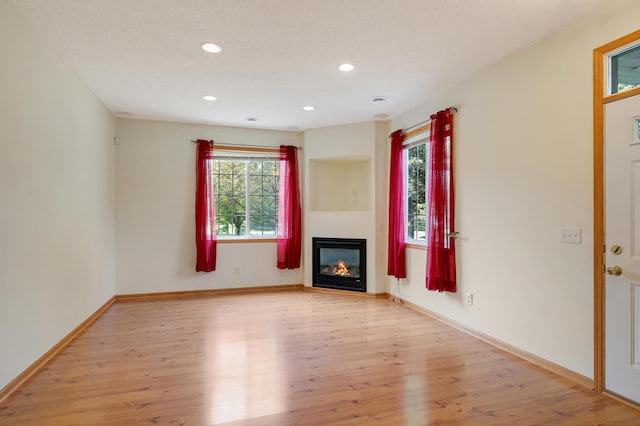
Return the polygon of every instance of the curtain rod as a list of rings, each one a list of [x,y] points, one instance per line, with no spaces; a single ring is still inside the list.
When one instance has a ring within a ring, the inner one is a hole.
[[[248,148],[270,148],[277,149],[280,147],[278,146],[256,145],[245,144],[241,144],[227,143],[222,142],[218,145],[225,146],[230,146]],[[190,140],[191,143],[197,143],[197,140]],[[296,146],[297,149],[302,149],[302,147],[300,147]],[[214,147],[215,149],[215,144]]]
[[[431,121],[430,117],[429,119],[423,121],[411,126],[406,128],[407,129],[403,129],[403,132],[407,132],[411,130],[412,129],[418,128],[420,126],[425,125],[431,122]],[[453,106],[448,108],[454,115],[457,111],[457,108]]]

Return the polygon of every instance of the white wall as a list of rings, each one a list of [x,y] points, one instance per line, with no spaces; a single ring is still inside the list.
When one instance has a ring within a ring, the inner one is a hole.
[[[386,145],[389,140],[390,126],[390,122],[378,122],[375,123],[375,145],[374,150],[375,154],[374,165],[375,174],[374,179],[375,184],[374,188],[375,196],[374,210],[375,218],[375,232],[378,241],[375,252],[375,269],[377,288],[378,293],[388,292],[387,281],[387,258],[388,236],[388,189],[390,166],[390,158],[389,160],[390,148]]]
[[[363,238],[367,239],[367,293],[382,293],[386,291],[386,281],[383,268],[386,272],[386,263],[380,264],[379,245],[386,246],[386,216],[379,206],[386,205],[386,185],[380,176],[385,176],[387,123],[377,122],[367,122],[307,130],[304,135],[306,170],[311,171],[314,166],[326,161],[333,161],[333,168],[346,167],[345,171],[336,173],[346,178],[354,173],[360,175],[362,164],[367,164],[364,179],[358,178],[357,193],[367,191],[368,197],[357,195],[361,200],[368,200],[361,204],[358,200],[353,210],[336,209],[334,203],[326,209],[319,205],[312,205],[311,201],[322,202],[323,197],[318,198],[313,195],[316,191],[327,191],[328,187],[335,186],[336,197],[340,197],[340,190],[349,200],[353,195],[353,189],[347,181],[340,184],[332,181],[328,184],[309,177],[305,179],[304,203],[306,230],[306,237],[304,241],[305,264],[309,265],[305,270],[305,285],[312,286],[312,237],[328,237]],[[321,173],[316,177],[322,177]]]
[[[195,231],[194,216],[195,194],[195,145],[189,140],[212,139],[217,143],[277,146],[281,144],[301,146],[303,142],[301,133],[124,119],[118,119],[117,124],[117,171],[116,258],[117,294],[124,294],[296,284],[302,284],[302,269],[282,271],[276,268],[276,242],[226,244],[218,242],[216,271],[209,273],[195,272]],[[304,150],[300,150],[299,162],[302,167],[304,160]]]
[[[114,137],[115,120],[91,92],[53,57],[27,27],[8,1],[0,0],[0,130],[0,390],[114,295]]]
[[[340,161],[310,160],[308,167],[309,181],[314,182],[309,193],[309,205],[310,211],[368,211],[370,207],[370,184],[369,180],[371,167],[369,159],[354,161]]]
[[[390,281],[391,292],[425,308],[589,377],[593,377],[593,293],[592,50],[598,46],[638,29],[640,18],[640,2],[618,1],[607,5],[568,29],[501,62],[462,85],[402,115],[392,122],[392,129],[404,128],[421,121],[437,110],[454,104],[460,111],[455,117],[456,227],[463,235],[457,242],[459,290],[456,294],[441,294],[425,291],[425,251],[408,250],[409,277],[398,285]],[[582,229],[582,245],[560,244],[559,237],[561,227],[578,227]],[[464,292],[474,293],[474,306],[464,305]]]

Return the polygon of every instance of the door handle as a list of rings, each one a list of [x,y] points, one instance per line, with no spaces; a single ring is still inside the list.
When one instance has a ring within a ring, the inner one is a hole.
[[[607,267],[606,270],[607,274],[615,276],[620,276],[622,273],[623,272],[621,267],[616,265],[615,266]]]

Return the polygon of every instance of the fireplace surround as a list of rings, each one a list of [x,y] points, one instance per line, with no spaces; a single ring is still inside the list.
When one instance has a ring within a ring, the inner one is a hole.
[[[313,286],[325,288],[355,291],[366,292],[366,239],[340,238],[312,237],[313,261]]]

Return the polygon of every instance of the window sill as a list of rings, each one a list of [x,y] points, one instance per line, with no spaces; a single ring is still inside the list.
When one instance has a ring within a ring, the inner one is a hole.
[[[217,239],[217,242],[221,244],[247,243],[260,243],[273,242],[277,242],[277,238],[232,238],[234,239],[228,238],[230,239]]]
[[[423,250],[426,250],[426,244],[412,243],[405,243],[405,247],[408,248]]]

